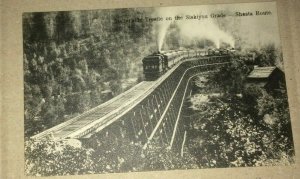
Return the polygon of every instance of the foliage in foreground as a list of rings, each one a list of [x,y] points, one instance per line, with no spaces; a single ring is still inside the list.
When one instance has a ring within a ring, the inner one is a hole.
[[[218,72],[212,76],[207,88],[211,85],[218,84],[220,96],[216,97],[211,97],[207,103],[195,102],[197,103],[192,105],[198,108],[195,112],[194,118],[187,123],[189,134],[188,147],[192,155],[197,158],[198,164],[201,168],[220,167],[250,166],[287,165],[294,162],[294,148],[286,89],[282,86],[281,93],[273,96],[262,88],[256,86],[244,87],[244,80],[250,71],[250,66],[247,66],[243,60],[235,57],[230,66],[223,68]],[[259,64],[261,67],[265,64]]]
[[[25,164],[25,170],[28,175],[42,176],[65,175],[83,174],[100,173],[150,171],[157,170],[186,169],[191,168],[197,168],[196,160],[192,155],[186,154],[182,157],[177,153],[155,142],[149,144],[146,150],[143,150],[141,144],[131,142],[126,139],[114,139],[108,136],[105,140],[95,140],[92,148],[87,149],[83,146],[79,145],[75,146],[71,145],[67,142],[54,142],[49,140],[35,141],[30,140],[26,142],[25,149],[25,155],[26,159]]]
[[[28,175],[45,176],[59,175],[82,174],[93,173],[94,162],[91,157],[93,151],[85,149],[75,146],[69,145],[63,142],[55,142],[50,140],[36,141],[30,140],[25,142],[25,170]]]
[[[233,103],[216,103],[210,107],[205,114],[192,121],[188,143],[191,154],[195,156],[201,168],[214,167],[257,166],[288,164],[293,163],[293,147],[291,135],[286,133],[285,128],[279,120],[275,121],[271,124],[267,121],[263,119],[259,122],[239,109],[237,108],[242,104],[236,99]],[[216,102],[213,99],[212,102]]]

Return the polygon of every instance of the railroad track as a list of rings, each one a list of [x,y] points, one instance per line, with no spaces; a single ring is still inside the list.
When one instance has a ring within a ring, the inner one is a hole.
[[[97,127],[98,126],[102,125],[116,115],[113,114],[118,114],[125,110],[126,106],[133,105],[132,103],[141,97],[146,92],[150,89],[154,82],[141,82],[132,88],[110,100],[70,120],[56,126],[36,135],[31,138],[36,139],[40,139],[48,135],[50,135],[56,139],[72,138],[78,135],[84,135],[82,129],[83,128],[92,124],[96,125],[94,122],[97,122]]]
[[[136,85],[130,89],[125,92],[102,104],[96,107],[89,110],[78,116],[63,123],[46,130],[30,138],[38,140],[50,135],[54,140],[59,140],[71,138],[85,138],[89,137],[92,133],[97,132],[101,130],[118,119],[121,116],[133,108],[137,105],[150,94],[181,64],[186,61],[199,60],[197,59],[191,59],[182,61],[177,64],[158,79],[155,81],[144,81]]]

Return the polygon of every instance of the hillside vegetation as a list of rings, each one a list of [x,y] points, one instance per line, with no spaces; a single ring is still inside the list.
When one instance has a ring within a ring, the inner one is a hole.
[[[24,54],[24,84],[25,106],[25,136],[30,136],[62,122],[80,113],[100,104],[134,85],[141,80],[142,76],[141,59],[155,49],[155,40],[152,34],[152,24],[147,22],[117,23],[115,21],[121,17],[126,17],[131,18],[143,16],[152,12],[141,10],[137,10],[125,9],[123,10],[82,11],[66,12],[32,13],[24,13],[23,18]]]

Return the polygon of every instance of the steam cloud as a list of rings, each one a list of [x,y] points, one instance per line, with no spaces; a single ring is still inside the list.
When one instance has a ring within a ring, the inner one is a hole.
[[[169,21],[165,23],[164,22],[160,22],[157,26],[158,31],[157,40],[158,51],[161,51],[161,49],[163,45],[166,34],[169,27],[171,23],[171,21]]]
[[[178,25],[180,32],[180,36],[188,41],[197,40],[209,40],[213,42],[218,49],[221,42],[225,43],[234,48],[234,41],[233,37],[228,34],[220,29],[214,22],[211,18],[207,18],[199,20],[197,19],[192,19],[186,20],[184,15],[191,14],[191,9],[185,9],[183,10],[179,8],[173,7],[168,8],[162,7],[164,8],[158,8],[154,14],[163,17],[173,17],[173,20],[168,20],[170,21],[165,20],[157,23],[156,27],[157,35],[158,50],[161,51],[168,29],[172,23],[176,23]],[[182,15],[185,19],[175,21],[174,17],[177,15]],[[206,11],[198,12],[200,11],[195,9],[195,15],[202,14],[210,14]]]
[[[170,21],[163,20],[158,22],[155,27],[157,32],[157,41],[158,51],[161,51],[161,49],[163,45],[166,34],[169,27],[174,20],[168,20]],[[177,10],[174,11],[174,8],[167,7],[165,8],[158,8],[156,12],[154,14],[158,16],[164,17],[171,17],[175,15]]]

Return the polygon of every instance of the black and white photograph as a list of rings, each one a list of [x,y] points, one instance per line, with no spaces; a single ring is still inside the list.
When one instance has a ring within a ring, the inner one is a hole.
[[[184,6],[101,9],[62,11],[24,12],[22,16],[24,101],[24,128],[25,176],[54,176],[141,172],[220,168],[278,166],[289,166],[295,164],[295,152],[288,100],[284,61],[280,40],[276,2],[203,5]]]

